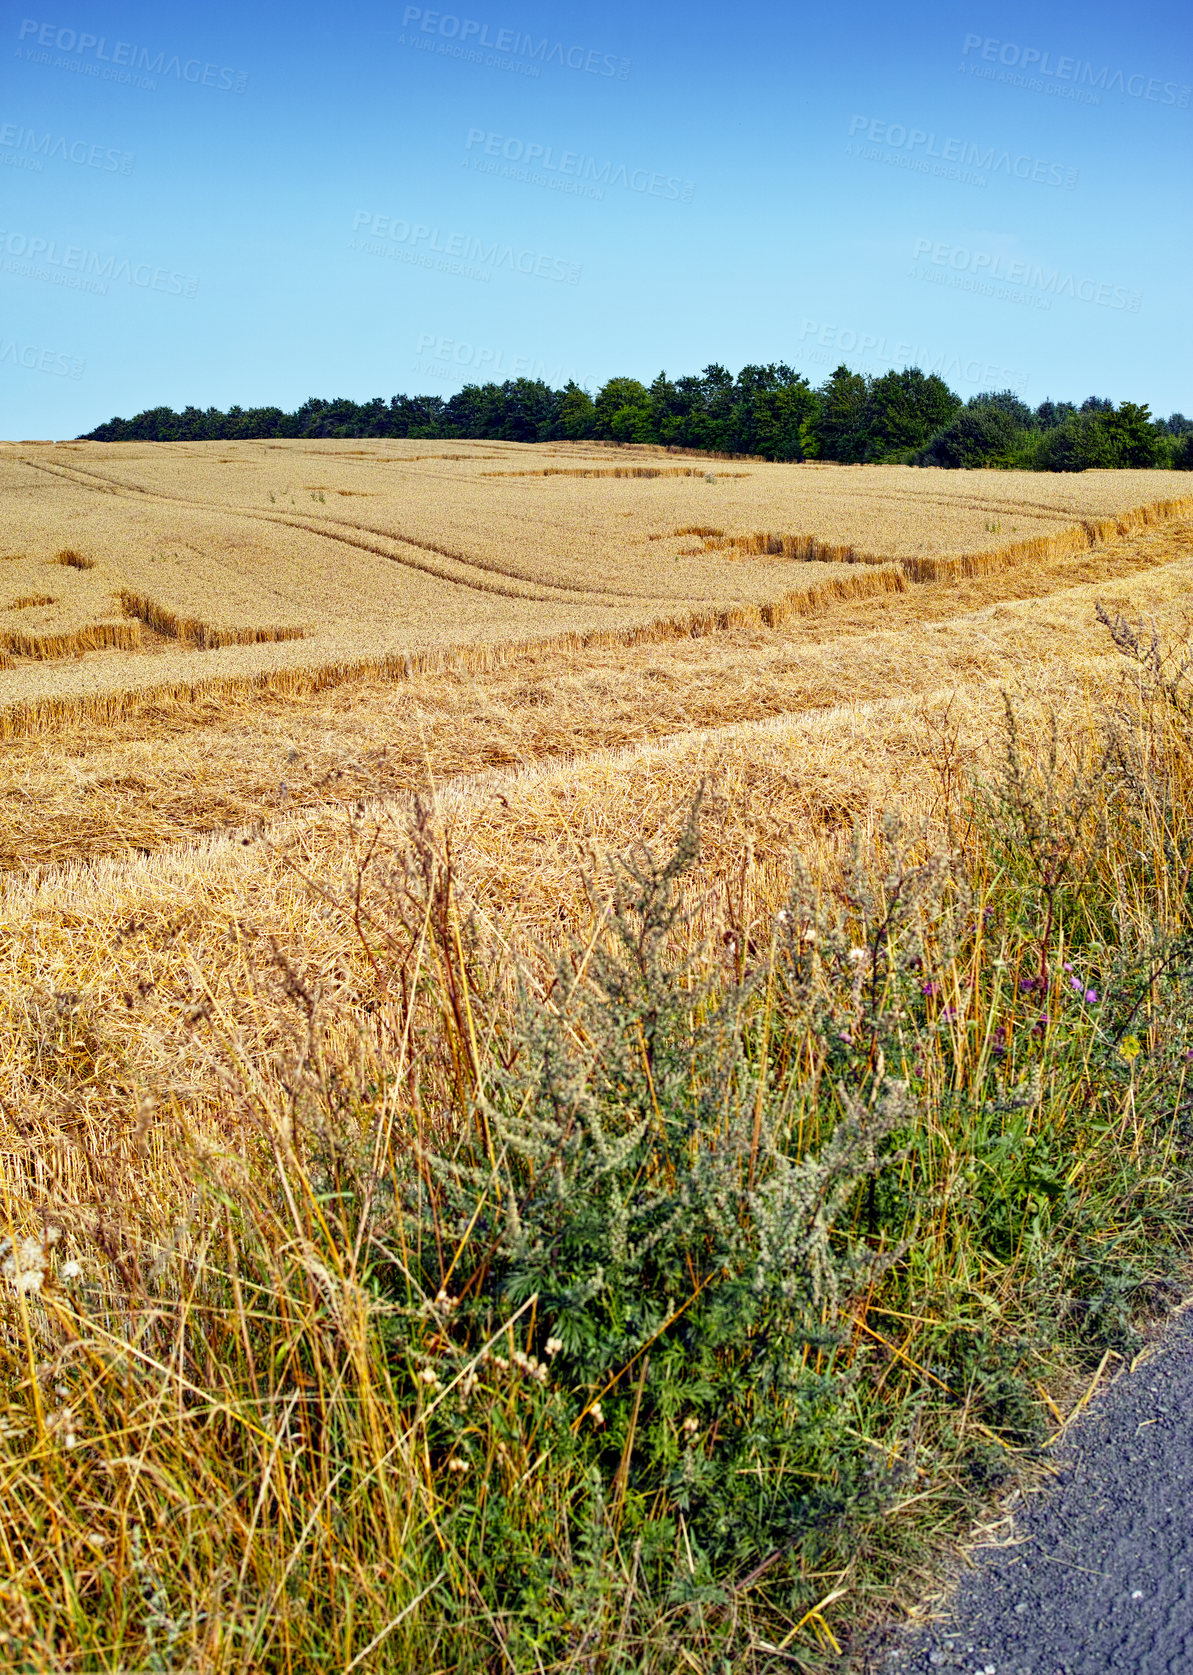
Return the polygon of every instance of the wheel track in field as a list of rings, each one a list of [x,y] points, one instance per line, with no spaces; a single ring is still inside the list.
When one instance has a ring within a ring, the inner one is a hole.
[[[644,600],[686,606],[709,603],[704,599],[664,596],[651,592],[589,584],[583,587],[563,582],[547,582],[527,572],[467,555],[438,543],[345,518],[270,511],[150,489],[78,465],[58,466],[14,455],[20,464],[77,482],[76,486],[279,524],[341,542],[461,587],[535,602],[605,605]],[[932,491],[866,490],[859,497],[864,501],[880,501],[902,507],[933,506],[948,510],[970,510],[1007,517],[1045,518],[1059,525],[1083,527],[1093,541],[1098,517],[1030,500],[1016,501],[995,496],[942,494]],[[376,545],[377,540],[415,551],[417,558]],[[443,569],[436,559],[461,568],[462,573]],[[866,562],[888,562],[879,555],[867,555]],[[470,573],[480,571],[484,579]]]
[[[49,733],[12,747],[8,790],[0,800],[0,893],[7,877],[124,854],[138,846],[147,854],[279,819],[277,794],[279,750],[313,751],[310,773],[287,790],[286,805],[295,818],[318,820],[327,811],[363,800],[400,799],[425,786],[429,758],[440,784],[482,784],[490,774],[537,772],[606,759],[606,754],[676,748],[688,737],[758,737],[767,730],[883,705],[918,701],[933,693],[997,689],[1020,678],[1000,661],[1004,653],[1033,680],[1041,646],[1021,645],[1021,629],[1053,596],[1077,588],[1091,615],[1095,599],[1109,597],[1114,609],[1160,611],[1162,622],[1179,627],[1186,584],[1152,593],[1146,575],[1193,558],[1193,515],[1161,554],[1130,543],[1116,559],[1075,582],[1059,560],[1025,592],[1020,571],[979,578],[975,594],[957,605],[929,589],[893,601],[899,618],[889,625],[876,615],[854,622],[851,604],[825,621],[825,638],[768,652],[743,645],[718,680],[689,697],[673,683],[642,707],[642,664],[623,667],[608,685],[601,650],[592,658],[579,646],[566,671],[588,695],[554,724],[494,732],[490,713],[538,715],[517,709],[526,683],[552,685],[561,666],[543,646],[522,647],[511,660],[469,677],[457,698],[460,720],[440,729],[438,697],[431,697],[426,722],[398,720],[383,692],[360,706],[334,696],[315,700],[303,740],[272,704],[258,723],[245,711],[184,712],[187,724],[150,692],[144,707],[88,735],[87,755],[109,766],[79,770],[70,731],[60,746]],[[849,642],[857,642],[859,663],[873,634],[902,637],[919,628],[960,642],[934,672],[914,656],[894,662],[891,674],[851,681]],[[161,739],[151,752],[151,769],[139,752],[149,739]],[[739,677],[755,665],[760,673],[756,688]],[[967,645],[983,659],[981,670],[962,654]],[[1135,607],[1120,589],[1130,583]],[[58,784],[77,788],[57,797]]]
[[[362,550],[449,583],[477,591],[531,602],[610,606],[643,600],[680,607],[701,604],[707,600],[599,586],[578,587],[564,582],[546,582],[525,573],[464,555],[446,547],[414,537],[341,518],[270,511],[149,489],[75,465],[59,466],[15,455],[17,463],[89,490],[168,506],[175,505],[294,528]],[[418,556],[392,552],[377,544],[378,540],[409,549]]]

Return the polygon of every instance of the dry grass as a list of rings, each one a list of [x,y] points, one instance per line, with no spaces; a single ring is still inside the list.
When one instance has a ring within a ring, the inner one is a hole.
[[[224,807],[227,829],[194,844],[162,844],[166,831],[148,833],[158,850],[45,867],[9,877],[0,906],[0,1011],[11,1047],[0,1073],[0,1099],[16,1125],[7,1146],[8,1189],[15,1192],[32,1168],[44,1194],[97,1204],[114,1192],[141,1201],[151,1179],[163,1205],[183,1201],[185,1182],[166,1179],[172,1113],[184,1107],[193,1121],[219,1122],[222,1075],[193,1027],[196,1006],[207,1006],[212,1029],[237,1034],[247,1061],[265,1070],[280,1049],[279,1022],[269,1007],[244,1006],[270,961],[271,937],[322,980],[341,1030],[330,1050],[345,1050],[370,994],[371,975],[352,916],[353,883],[360,858],[380,834],[379,858],[404,847],[410,797],[363,801],[354,803],[289,815],[274,797],[271,820],[236,827],[237,808]],[[514,955],[531,957],[587,918],[583,875],[597,856],[644,842],[664,847],[677,831],[696,785],[709,785],[700,867],[691,884],[694,936],[720,931],[728,903],[738,924],[764,922],[783,901],[794,847],[826,882],[837,875],[856,821],[868,824],[883,805],[899,803],[910,820],[943,831],[962,776],[988,765],[1001,740],[1002,684],[1016,678],[1035,693],[1024,731],[1029,748],[1054,708],[1069,735],[1081,732],[1118,676],[1118,662],[1086,628],[1086,611],[1062,600],[1050,627],[1067,631],[1073,657],[1042,658],[1038,644],[995,658],[982,647],[983,676],[956,679],[956,656],[930,670],[934,685],[750,722],[693,728],[651,742],[458,776],[435,791],[439,818],[451,833],[457,867],[487,934]],[[58,995],[72,995],[72,1030],[90,1030],[85,1050],[97,1067],[68,1100],[37,1058],[36,1043]],[[124,769],[123,783],[97,771],[77,788],[97,814],[154,805],[151,745],[136,762],[127,748],[106,765]],[[1183,598],[1142,598],[1164,629],[1184,623]],[[428,753],[436,766],[451,767],[446,724]],[[284,732],[278,729],[275,762],[285,772]],[[1011,624],[1010,643],[1022,637],[1026,610]],[[880,689],[886,677],[876,662],[868,677]],[[964,624],[972,654],[980,627]]]
[[[432,650],[295,667],[284,661],[272,670],[251,674],[236,673],[237,661],[206,659],[201,667],[192,664],[193,678],[170,681],[161,674],[165,658],[141,663],[134,674],[123,664],[115,683],[108,670],[89,670],[76,682],[74,693],[60,671],[42,683],[47,695],[27,697],[0,710],[0,740],[53,731],[82,720],[108,722],[143,709],[190,708],[217,697],[258,699],[269,693],[289,700],[362,679],[401,680],[461,672],[474,677],[507,667],[537,653],[570,655],[587,650],[695,639],[743,627],[772,627],[819,612],[839,601],[892,596],[907,586],[900,568],[885,565],[860,574],[843,573],[791,591],[766,604],[698,610],[627,628],[577,630],[524,642],[509,638],[492,643],[468,643]],[[220,630],[196,624],[205,636],[204,647],[262,645],[305,637],[302,629]],[[123,594],[138,617],[171,638],[172,613],[136,596]],[[27,671],[20,687],[27,693],[37,691],[34,677]]]
[[[138,650],[141,643],[139,627],[133,622],[97,622],[78,630],[54,634],[38,634],[0,629],[0,650],[13,656],[38,661],[54,661],[68,657],[77,657],[90,652],[114,649],[127,652]]]
[[[794,845],[827,877],[837,868],[854,821],[897,799],[913,818],[944,822],[960,775],[988,758],[1006,686],[1033,693],[1038,719],[1049,705],[1078,733],[1118,668],[1093,620],[1096,600],[1149,614],[1166,632],[1186,628],[1193,575],[1193,523],[1148,527],[1084,557],[836,603],[812,618],[724,626],[707,637],[540,645],[481,668],[415,669],[397,686],[382,673],[293,694],[214,691],[173,705],[147,700],[106,722],[66,715],[59,733],[15,739],[7,747],[0,858],[5,869],[0,997],[10,1045],[0,1089],[9,1124],[9,1189],[33,1169],[42,1191],[97,1203],[129,1174],[156,1177],[163,1204],[186,1187],[162,1178],[172,1109],[218,1118],[219,1081],[187,1032],[196,1001],[209,991],[243,996],[273,934],[317,968],[347,1001],[366,995],[368,976],[352,921],[328,899],[348,900],[355,862],[371,827],[399,842],[410,794],[434,786],[474,900],[493,932],[522,952],[585,914],[581,873],[596,852],[667,838],[701,778],[713,787],[696,890],[698,930],[715,922],[728,890],[745,921],[774,905]],[[88,1018],[96,1064],[120,1050],[121,1075],[97,1074],[65,1106],[30,1054],[42,1014],[64,993],[80,997],[72,1029]],[[276,1026],[267,1010],[249,1021],[252,1051],[268,1057]],[[136,1115],[147,1098],[158,1115]]]
[[[705,467],[593,467],[589,468],[551,467],[533,470],[481,473],[487,477],[568,477],[586,479],[653,479],[663,477],[701,477],[712,481],[712,476]],[[725,473],[715,473],[716,479],[747,477],[748,473],[741,472]]]

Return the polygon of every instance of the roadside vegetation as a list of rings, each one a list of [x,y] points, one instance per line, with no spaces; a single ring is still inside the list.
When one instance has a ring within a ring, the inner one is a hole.
[[[198,1117],[182,1081],[169,1081],[170,1125],[133,1113],[134,1171],[66,1198],[14,1109],[0,1205],[0,1659],[19,1672],[150,1670],[773,1671],[839,1665],[880,1616],[912,1600],[977,1510],[1036,1464],[1066,1413],[1181,1293],[1188,1234],[1193,1013],[1193,672],[1187,648],[1104,612],[1123,677],[1077,728],[1037,722],[1012,695],[997,755],[973,772],[942,759],[945,810],[932,828],[861,818],[843,865],[815,873],[796,855],[769,895],[711,920],[694,891],[704,810],[697,796],[673,847],[592,860],[587,916],[514,961],[492,933],[442,822],[421,808],[397,844],[360,833],[356,887],[334,906],[356,938],[368,986],[348,1007],[338,977],[279,944],[235,1023],[215,973],[193,968],[193,1041],[223,1088],[218,1121]],[[59,1148],[96,1087],[133,1087],[116,1020],[60,993],[29,1010],[18,1050],[59,1113]]]
[[[659,446],[771,459],[1074,471],[1096,468],[1193,469],[1193,421],[1178,413],[1154,420],[1147,405],[1091,397],[1080,404],[1048,399],[1032,409],[1012,390],[982,392],[963,402],[942,377],[913,367],[871,376],[839,366],[819,388],[784,363],[745,366],[736,376],[715,362],[699,374],[671,379],[662,371],[648,387],[633,377],[613,376],[594,396],[573,382],[560,389],[526,378],[466,386],[452,397],[399,395],[364,402],[312,398],[291,414],[274,407],[220,410],[155,408],[126,419],[114,418],[81,438],[94,441],[223,440],[287,437],[465,439],[513,442],[588,441]]]

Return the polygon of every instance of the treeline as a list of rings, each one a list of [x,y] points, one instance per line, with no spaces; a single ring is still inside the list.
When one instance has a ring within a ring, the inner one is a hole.
[[[674,380],[662,373],[648,386],[631,377],[614,377],[594,396],[574,382],[555,390],[540,379],[469,385],[451,397],[398,395],[364,402],[311,398],[291,414],[277,407],[214,409],[160,407],[101,425],[81,439],[102,441],[356,438],[474,439],[525,443],[589,439],[753,455],[780,461],[819,459],[848,463],[899,463],[957,468],[988,467],[1075,471],[1090,468],[1193,468],[1193,423],[1180,414],[1154,421],[1147,405],[1091,397],[1080,405],[1046,400],[1033,410],[1012,391],[984,392],[965,402],[938,376],[913,367],[876,376],[852,372],[842,364],[819,388],[784,363],[745,366],[735,377],[720,364]]]

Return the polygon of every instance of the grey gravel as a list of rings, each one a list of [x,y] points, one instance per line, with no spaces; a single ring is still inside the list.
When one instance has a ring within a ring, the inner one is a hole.
[[[867,1667],[894,1675],[918,1675],[937,1670],[982,1675],[1193,1675],[1193,1319],[1187,1311],[1175,1319],[1158,1348],[1093,1401],[1055,1452],[1060,1475],[1044,1492],[1025,1498],[1015,1519],[1014,1544],[980,1552],[939,1621],[886,1647]]]

